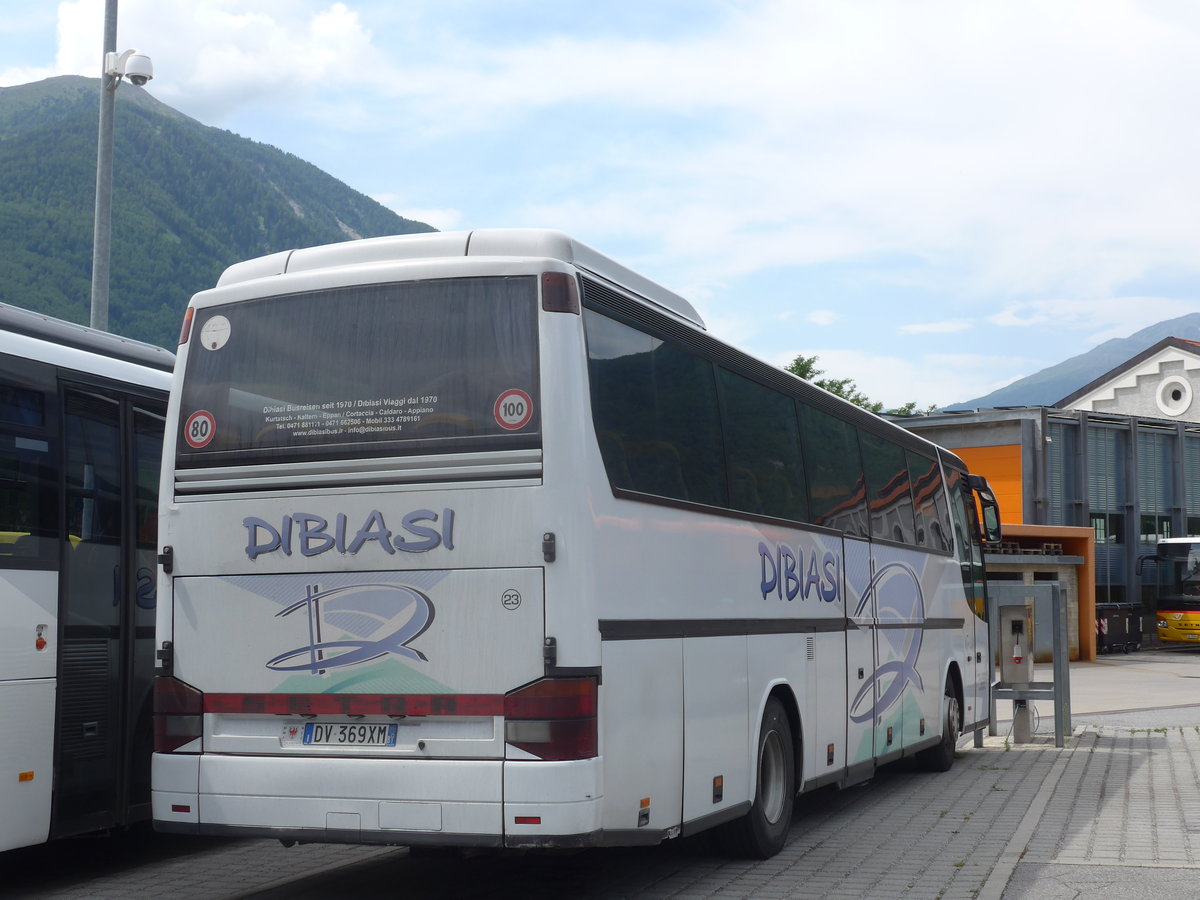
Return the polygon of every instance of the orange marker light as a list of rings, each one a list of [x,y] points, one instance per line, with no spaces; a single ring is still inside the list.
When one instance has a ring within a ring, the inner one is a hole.
[[[27,771],[18,773],[18,782],[21,783],[30,782],[34,780],[35,776],[35,771]]]
[[[189,306],[185,311],[185,313],[182,324],[178,343],[182,345],[189,342],[194,314],[194,308]]]

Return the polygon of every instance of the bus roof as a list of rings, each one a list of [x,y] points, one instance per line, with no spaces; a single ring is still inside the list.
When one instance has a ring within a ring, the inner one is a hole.
[[[59,346],[81,350],[170,373],[174,367],[175,356],[164,348],[101,331],[6,304],[0,302],[0,331],[32,337]]]
[[[234,264],[225,270],[218,282],[218,287],[287,273],[386,262],[454,257],[547,258],[562,261],[633,292],[675,317],[703,330],[705,325],[700,315],[687,300],[664,287],[636,273],[597,251],[559,231],[542,229],[486,229],[460,232],[439,232],[369,238],[281,252]]]

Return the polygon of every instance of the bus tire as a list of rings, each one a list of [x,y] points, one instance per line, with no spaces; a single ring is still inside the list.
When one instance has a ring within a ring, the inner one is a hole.
[[[794,741],[791,724],[781,702],[773,697],[768,699],[763,715],[756,748],[757,784],[752,806],[746,815],[722,827],[719,838],[723,848],[731,855],[748,858],[767,859],[779,853],[785,845],[791,822],[796,788]]]
[[[962,727],[961,707],[952,683],[947,683],[943,698],[942,725],[942,739],[938,744],[917,754],[919,763],[926,771],[945,772],[952,767]]]

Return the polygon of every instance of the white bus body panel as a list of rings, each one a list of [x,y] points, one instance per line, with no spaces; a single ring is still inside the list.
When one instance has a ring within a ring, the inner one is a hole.
[[[201,821],[214,828],[285,830],[296,839],[309,832],[314,840],[344,837],[351,830],[367,841],[408,843],[417,835],[448,838],[451,843],[497,845],[506,828],[510,836],[546,834],[593,834],[599,830],[602,796],[601,767],[599,759],[564,762],[532,762],[456,759],[342,759],[335,768],[324,758],[237,757],[215,754],[180,756],[154,755],[154,820],[187,825]],[[539,827],[514,825],[515,817],[541,817]]]
[[[57,572],[6,570],[2,576],[3,610],[0,620],[0,720],[8,724],[0,730],[0,811],[20,810],[20,815],[0,815],[0,851],[42,842],[49,837],[53,776],[58,621],[57,610]],[[39,648],[39,635],[45,643]]]
[[[495,694],[498,682],[512,689],[542,675],[543,610],[540,569],[456,570],[436,569],[177,578],[175,582],[176,619],[173,639],[179,661],[176,676],[208,693],[320,694],[333,693],[396,694]],[[214,751],[254,752],[240,745],[240,736],[231,736]],[[274,752],[281,752],[279,734],[274,735]]]
[[[600,712],[605,796],[602,825],[607,832],[631,832],[638,829],[643,800],[649,800],[649,815],[642,827],[658,835],[680,824],[683,805],[683,720],[675,711],[683,709],[683,641],[676,639],[603,643],[603,681]]]
[[[54,717],[56,687],[54,679],[24,681],[0,680],[0,717],[9,725],[0,731],[0,764],[3,778],[0,782],[0,809],[8,813],[0,817],[0,851],[47,841],[49,834],[53,778]],[[33,773],[22,778],[22,773]]]
[[[768,694],[777,687],[793,694],[800,720],[797,741],[803,752],[801,783],[827,783],[851,767],[909,754],[918,746],[930,746],[941,731],[942,698],[950,663],[968,659],[962,631],[969,614],[958,565],[953,558],[797,529],[729,519],[612,497],[605,482],[594,484],[595,559],[621,562],[596,566],[594,591],[599,599],[602,635],[608,622],[619,621],[626,634],[607,633],[603,643],[602,731],[606,789],[605,830],[632,829],[640,800],[651,798],[649,830],[662,831],[699,822],[748,803],[755,796],[757,731]],[[789,600],[787,586],[763,593],[762,543],[774,554],[783,546],[796,560],[795,596]],[[655,628],[680,632],[671,638],[650,639]],[[718,636],[702,636],[710,624],[730,633]],[[725,785],[720,801],[713,798],[716,778]],[[585,470],[603,472],[598,455]],[[786,633],[754,633],[778,627]]]

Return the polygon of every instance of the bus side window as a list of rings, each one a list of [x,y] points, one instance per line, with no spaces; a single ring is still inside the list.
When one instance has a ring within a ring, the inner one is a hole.
[[[589,353],[588,364],[593,420],[611,486],[663,497],[714,506],[727,504],[727,489],[713,364],[671,343],[587,310],[584,317]]]
[[[964,476],[959,471],[947,470],[947,483],[950,495],[951,512],[953,517],[964,591],[967,599],[976,615],[982,619],[986,619],[986,603],[984,588],[982,546],[978,538],[979,530],[975,509],[974,497]]]
[[[46,391],[0,380],[0,566],[26,566],[38,560],[52,568],[54,542],[57,532],[57,487],[51,463],[52,447],[49,434],[45,427],[47,415]]]
[[[870,532],[866,511],[866,490],[860,452],[858,429],[845,421],[802,404],[800,415],[806,472],[808,476],[812,523],[841,530],[850,536],[867,538]]]
[[[948,506],[937,461],[911,451],[906,452],[912,484],[916,525],[916,545],[949,553],[953,548]]]
[[[903,448],[892,442],[865,431],[860,431],[866,472],[869,503],[869,513],[872,537],[910,544],[916,544],[912,495],[908,465]]]
[[[730,472],[730,507],[737,510],[799,521],[807,519],[808,507],[796,408],[792,399],[769,388],[721,368],[718,377],[723,404],[725,446]]]

